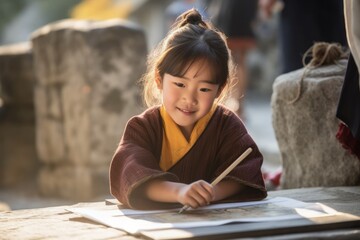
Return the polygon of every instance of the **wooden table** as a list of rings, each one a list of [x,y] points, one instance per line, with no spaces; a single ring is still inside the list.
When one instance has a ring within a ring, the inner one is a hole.
[[[114,239],[127,240],[144,239],[144,237],[137,237],[129,235],[122,231],[110,228],[100,224],[95,223],[65,210],[66,206],[60,206],[46,208],[19,210],[0,213],[0,239]],[[176,233],[176,237],[184,237],[189,234],[193,234],[191,238],[204,239],[237,239],[243,237],[257,237],[269,239],[312,239],[316,238],[343,239],[360,239],[360,220],[341,222],[326,224],[317,224],[310,226],[308,221],[298,220],[290,221],[266,223],[249,223],[233,224],[216,227],[187,229],[183,235]],[[287,197],[306,202],[320,202],[338,211],[360,216],[360,186],[358,187],[311,188],[285,190],[269,192],[269,197]],[[176,229],[167,231],[151,236],[160,239],[176,239],[174,233]],[[88,206],[90,207],[103,206],[104,202],[97,202],[93,203],[79,203],[71,207],[78,207]]]

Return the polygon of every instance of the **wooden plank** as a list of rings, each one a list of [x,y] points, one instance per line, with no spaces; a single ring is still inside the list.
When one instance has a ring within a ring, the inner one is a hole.
[[[192,228],[184,229],[171,229],[159,231],[142,231],[140,235],[147,239],[155,240],[174,239],[205,239],[209,240],[214,239],[222,239],[252,237],[256,237],[273,236],[281,234],[308,233],[338,229],[349,229],[360,228],[360,218],[355,216],[345,214],[343,215],[318,218],[314,220],[305,219],[281,221],[256,223],[249,223],[231,224],[213,227]]]
[[[56,207],[10,211],[0,213],[0,239],[111,239],[134,240],[147,238],[150,239],[186,239],[190,238],[197,239],[223,239],[262,236],[276,236],[275,239],[294,239],[293,237],[296,233],[299,240],[305,234],[307,239],[314,239],[321,234],[324,233],[321,237],[325,236],[334,239],[360,239],[360,224],[358,219],[349,219],[349,215],[345,215],[344,219],[323,219],[323,221],[297,220],[279,222],[263,223],[256,223],[232,224],[215,227],[210,227],[186,229],[175,229],[150,232],[143,232],[143,236],[131,236],[124,232],[116,229],[110,228],[66,211],[69,206],[60,206]],[[360,186],[355,187],[315,188],[294,189],[269,192],[269,196],[274,197],[279,196],[292,198],[306,202],[320,202],[340,212],[344,212],[360,216]],[[104,202],[97,202],[95,203],[80,203],[71,207],[83,207],[104,208]],[[336,235],[331,235],[335,232],[328,229],[337,229]]]
[[[355,215],[360,216],[360,186],[354,186],[350,187],[322,187],[312,188],[292,189],[276,191],[272,191],[268,192],[269,197],[287,197],[295,199],[300,201],[307,202],[319,202],[334,209],[338,211]]]
[[[122,231],[110,228],[87,219],[71,213],[65,210],[66,206],[61,206],[55,207],[34,209],[30,209],[2,212],[0,214],[0,239],[60,239],[121,239],[134,240],[139,238],[133,237]],[[77,204],[77,206],[92,206],[103,205],[103,202],[98,204]]]

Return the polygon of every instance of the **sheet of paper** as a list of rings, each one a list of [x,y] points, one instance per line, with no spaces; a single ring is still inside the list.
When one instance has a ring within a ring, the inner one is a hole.
[[[310,204],[288,198],[277,197],[275,198],[269,198],[262,201],[245,202],[237,203],[216,204],[194,210],[190,210],[182,214],[178,214],[179,209],[152,211],[141,211],[129,209],[120,209],[115,205],[108,205],[101,208],[92,209],[90,208],[67,208],[67,210],[87,218],[111,227],[126,231],[131,234],[136,234],[144,230],[154,230],[174,228],[186,228],[221,225],[233,222],[255,222],[274,221],[303,218],[312,218],[337,214],[336,210],[330,208],[320,204]]]
[[[121,205],[117,205],[113,204],[114,205],[105,205],[101,208],[92,209],[104,215],[111,216],[119,216],[126,215],[124,216],[137,215],[141,215],[158,213],[171,212],[179,212],[180,208],[171,209],[165,210],[137,210],[125,208]],[[214,204],[201,208],[199,209],[202,210],[226,209],[245,206],[261,204],[273,202],[278,202],[283,201],[286,199],[277,197],[279,198],[268,199],[260,201],[230,203]],[[69,211],[74,212],[78,212],[85,208],[68,208]],[[293,199],[293,203],[297,202],[295,203],[298,205],[302,203]],[[190,207],[188,212],[194,211]],[[87,211],[89,208],[84,209]]]

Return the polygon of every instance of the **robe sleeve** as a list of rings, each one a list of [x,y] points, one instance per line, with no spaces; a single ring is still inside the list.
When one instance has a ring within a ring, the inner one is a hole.
[[[169,181],[178,181],[177,175],[162,171],[159,166],[159,159],[155,156],[156,149],[161,148],[161,135],[156,131],[161,131],[161,127],[156,119],[149,119],[140,115],[129,120],[125,129],[124,134],[111,162],[110,169],[110,190],[112,195],[117,198],[120,202],[129,207],[137,209],[145,209],[164,208],[167,204],[153,202],[145,197],[141,188],[149,179],[160,178]]]
[[[236,115],[231,112],[230,114],[225,114],[226,118],[223,123],[220,137],[219,148],[217,151],[217,167],[212,178],[213,181],[218,176],[240,156],[247,148],[251,147],[252,151],[246,158],[227,175],[224,179],[232,179],[246,186],[245,189],[230,198],[223,200],[226,201],[244,201],[259,200],[265,198],[267,194],[261,170],[261,168],[263,161],[263,157],[254,141],[247,131],[243,123]]]

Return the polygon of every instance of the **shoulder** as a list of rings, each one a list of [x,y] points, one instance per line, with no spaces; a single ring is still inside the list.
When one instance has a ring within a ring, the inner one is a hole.
[[[223,105],[219,104],[214,114],[214,116],[217,120],[218,121],[223,121],[227,123],[231,123],[243,125],[243,123],[242,121],[237,114],[230,109]]]
[[[216,111],[224,115],[225,116],[230,116],[237,115],[234,112],[224,105],[220,104],[218,104],[217,107]]]
[[[229,134],[232,135],[242,135],[247,134],[247,131],[245,126],[243,122],[236,113],[231,110],[225,106],[223,105],[218,105],[216,110],[214,113],[213,117],[212,122],[219,133],[227,135]]]
[[[149,144],[158,142],[158,139],[161,139],[162,133],[162,121],[160,116],[159,107],[153,107],[146,110],[142,113],[131,118],[129,120],[126,125],[122,140],[122,143],[127,142],[138,142],[140,145],[140,142]]]
[[[160,106],[155,106],[145,110],[145,111],[138,115],[134,116],[131,118],[129,120],[127,124],[128,125],[151,125],[158,123],[160,119],[160,110],[159,112]]]
[[[138,134],[147,134],[152,135],[155,133],[161,132],[162,126],[162,122],[159,109],[161,108],[157,105],[156,107],[152,107],[146,110],[140,114],[135,116],[134,116],[128,120],[127,125],[126,123],[125,133]]]

